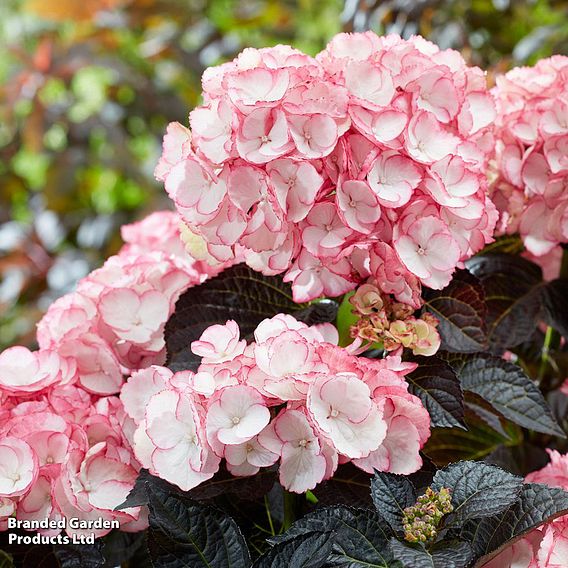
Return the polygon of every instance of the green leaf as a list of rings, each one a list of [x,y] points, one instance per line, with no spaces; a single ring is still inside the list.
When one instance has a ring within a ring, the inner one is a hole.
[[[497,516],[466,523],[460,532],[460,537],[471,543],[477,558],[483,557],[475,566],[482,566],[505,547],[510,545],[530,531],[551,520],[568,512],[568,493],[560,489],[538,484],[523,484],[519,498],[512,506]]]
[[[331,553],[335,537],[335,533],[331,531],[325,532],[309,532],[295,537],[291,539],[277,544],[271,549],[261,556],[254,564],[254,568],[320,568],[325,565]]]
[[[389,568],[391,557],[388,547],[389,540],[393,533],[389,526],[372,511],[341,506],[318,509],[295,522],[285,534],[271,539],[273,543],[285,542],[304,534],[314,532],[327,532],[331,531],[335,532],[334,551],[327,566],[351,568],[360,566],[380,568]]]
[[[487,328],[488,342],[492,351],[498,352],[518,345],[530,339],[534,332],[542,309],[542,297],[540,287],[542,280],[542,271],[537,265],[521,257],[504,254],[489,254],[475,257],[466,262],[467,269],[482,282],[487,308]]]
[[[450,365],[437,357],[429,357],[417,356],[410,359],[414,362],[418,363],[418,367],[405,377],[409,385],[409,391],[420,398],[431,416],[432,427],[450,428],[454,427],[465,428],[463,394],[458,377]]]
[[[241,336],[250,338],[255,328],[263,319],[272,317],[279,313],[288,313],[308,324],[335,321],[337,310],[337,303],[331,300],[324,300],[307,304],[294,304],[290,285],[283,282],[280,276],[265,276],[242,264],[227,269],[217,276],[196,287],[191,288],[178,299],[174,313],[166,324],[165,333],[166,346],[168,355],[167,362],[168,367],[175,371],[191,369],[195,371],[201,360],[189,350],[191,342],[198,339],[204,330],[211,325],[223,323],[231,319],[237,322],[241,331]]]
[[[542,289],[544,306],[545,309],[544,316],[546,323],[558,331],[564,337],[568,338],[568,279],[557,279],[545,284]]]
[[[451,491],[452,504],[455,510],[445,518],[445,527],[462,526],[467,520],[490,517],[503,511],[512,505],[518,499],[522,485],[522,478],[513,475],[497,467],[478,462],[462,461],[448,466],[436,473],[432,484],[432,488],[439,491],[444,486]]]
[[[401,561],[405,567],[420,568],[463,568],[469,564],[473,559],[473,552],[470,545],[466,542],[460,541],[453,541],[440,543],[437,547],[427,551],[422,545],[418,544],[403,543],[395,539],[391,539],[390,547],[395,559]]]
[[[478,279],[467,271],[461,270],[456,272],[449,285],[441,291],[425,289],[423,296],[425,300],[424,310],[433,313],[440,321],[438,328],[442,341],[441,349],[449,351],[468,353],[482,351],[487,348],[486,320],[487,316],[487,308],[484,290]]]
[[[344,346],[350,345],[353,341],[350,335],[350,330],[351,326],[356,324],[359,318],[353,311],[353,307],[349,300],[355,293],[354,291],[345,294],[338,310],[336,324],[339,335],[339,345]]]
[[[12,568],[14,567],[13,558],[11,555],[6,552],[2,550],[0,550],[0,568]]]
[[[415,489],[411,482],[404,476],[380,472],[375,472],[375,476],[371,481],[371,495],[376,509],[379,514],[390,526],[396,533],[403,533],[403,525],[402,521],[404,513],[404,509],[415,504],[417,498]]]
[[[548,434],[565,437],[564,433],[553,417],[551,412],[541,392],[532,380],[526,376],[521,368],[498,357],[485,353],[480,353],[464,359],[461,368],[457,367],[463,390],[475,393],[491,404],[491,406],[509,420],[525,428]]]
[[[222,511],[202,504],[179,494],[170,492],[155,484],[146,484],[149,501],[149,518],[148,545],[154,568],[248,568],[251,564],[250,555],[245,541],[236,523]]]
[[[489,254],[502,253],[510,255],[518,255],[524,251],[525,249],[522,239],[518,234],[513,235],[504,235],[496,238],[494,242],[485,246],[479,254],[480,256]]]

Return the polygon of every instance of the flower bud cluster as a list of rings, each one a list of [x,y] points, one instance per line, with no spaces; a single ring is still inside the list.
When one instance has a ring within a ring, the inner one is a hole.
[[[415,505],[404,509],[403,526],[405,533],[405,540],[412,542],[420,542],[424,543],[431,542],[436,538],[439,526],[443,516],[453,511],[450,490],[444,487],[437,491],[433,490],[429,487],[423,495],[419,497]]]
[[[353,313],[359,316],[357,323],[350,328],[350,336],[371,343],[381,343],[386,351],[394,351],[402,347],[411,349],[413,354],[429,356],[435,354],[439,348],[441,340],[437,328],[439,321],[436,317],[426,311],[419,319],[414,316],[415,310],[413,306],[400,302],[393,301],[390,296],[382,292],[378,286],[371,280],[358,288],[354,295],[350,297],[349,301],[354,307]]]

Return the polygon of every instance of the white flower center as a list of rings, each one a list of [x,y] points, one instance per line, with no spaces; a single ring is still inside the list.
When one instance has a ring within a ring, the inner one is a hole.
[[[240,418],[236,416],[232,418],[232,422],[235,426],[236,425],[240,423]]]

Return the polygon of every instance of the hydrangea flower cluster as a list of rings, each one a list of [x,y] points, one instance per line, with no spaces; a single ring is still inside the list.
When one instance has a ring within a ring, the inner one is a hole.
[[[198,249],[221,262],[241,257],[254,269],[267,274],[283,273],[292,284],[295,301],[304,302],[322,295],[336,296],[353,289],[372,274],[383,291],[400,300],[419,308],[421,284],[440,290],[448,283],[455,268],[491,240],[498,213],[487,196],[485,168],[492,145],[491,125],[496,112],[482,70],[468,67],[459,53],[439,48],[418,36],[406,41],[395,35],[381,37],[370,32],[337,35],[315,59],[287,46],[244,50],[234,61],[206,70],[202,78],[204,104],[190,113],[190,130],[175,122],[169,126],[156,176],[161,180],[188,227],[186,237]]]
[[[132,488],[140,467],[131,449],[132,437],[136,425],[124,410],[118,395],[127,374],[164,360],[164,326],[180,293],[217,271],[191,259],[179,244],[178,214],[165,212],[152,215],[144,221],[122,228],[127,243],[119,253],[80,282],[76,291],[63,297],[52,304],[37,328],[38,352],[19,346],[9,348],[0,354],[0,530],[6,527],[6,519],[14,514],[21,520],[57,520],[64,518],[119,520],[123,531],[142,530],[146,525],[146,512],[138,508],[114,511]],[[103,536],[109,529],[94,529],[96,536]],[[60,532],[47,530],[48,535]]]
[[[498,228],[501,233],[520,233],[529,252],[539,257],[550,252],[560,243],[568,243],[568,56],[555,56],[540,61],[532,68],[525,67],[517,68],[498,78],[496,86],[493,90],[498,110],[495,132],[496,138],[496,148],[492,197],[501,215]]]
[[[123,388],[120,397],[126,412],[136,424],[133,441],[136,458],[155,475],[188,490],[215,475],[223,458],[228,469],[234,476],[249,476],[279,461],[279,481],[289,491],[302,493],[331,477],[340,463],[351,462],[371,474],[374,469],[407,475],[419,469],[422,462],[419,452],[430,434],[430,418],[420,400],[409,392],[404,376],[416,367],[414,363],[403,363],[397,355],[375,360],[356,357],[337,345],[337,331],[330,323],[309,327],[289,315],[280,314],[260,323],[254,333],[253,343],[241,339],[238,325],[233,321],[207,328],[199,339],[190,345],[193,353],[203,358],[196,373],[185,371],[174,373],[164,367],[154,366],[134,373]]]
[[[535,568],[563,568],[568,565],[568,516],[562,516],[531,532],[504,550],[482,568],[514,568],[518,567]],[[526,476],[526,481],[532,483],[541,483],[553,487],[558,487],[568,491],[568,454],[562,455],[555,450],[547,450],[551,459],[550,463],[540,470],[531,473]]]
[[[360,286],[348,300],[354,308],[352,312],[360,318],[350,329],[351,337],[359,339],[365,345],[376,343],[381,343],[386,351],[393,351],[404,348],[412,349],[413,354],[429,356],[434,355],[440,347],[441,341],[440,336],[436,329],[439,323],[438,319],[427,311],[419,318],[414,317],[415,310],[412,306],[399,302],[394,302],[389,296],[385,295],[372,280]]]

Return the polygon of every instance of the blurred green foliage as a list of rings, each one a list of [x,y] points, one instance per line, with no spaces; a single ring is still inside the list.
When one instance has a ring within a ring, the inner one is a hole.
[[[568,6],[565,1],[459,0],[297,0],[1,0],[0,5],[0,348],[18,342],[33,346],[34,324],[52,300],[73,287],[76,281],[120,247],[119,226],[170,204],[152,175],[166,124],[174,120],[186,123],[189,110],[199,102],[202,69],[231,58],[243,48],[288,43],[313,55],[337,32],[373,29],[379,33],[422,34],[444,47],[459,48],[468,60],[496,72],[555,53],[568,53]]]

